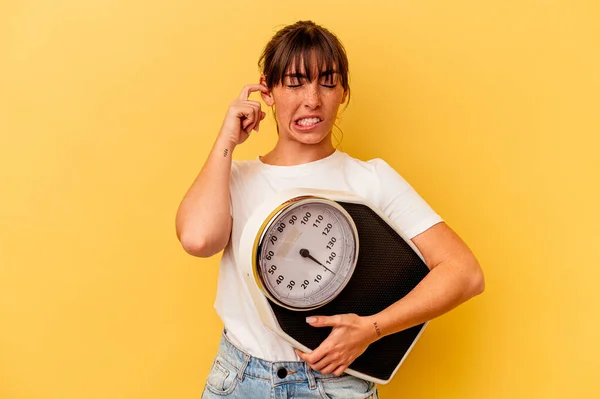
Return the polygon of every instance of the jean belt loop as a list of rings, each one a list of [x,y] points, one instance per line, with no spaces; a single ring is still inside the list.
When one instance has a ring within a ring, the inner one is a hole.
[[[244,354],[244,363],[240,368],[238,372],[238,380],[241,382],[243,379],[244,372],[248,365],[251,357],[250,356],[249,354]]]
[[[306,373],[309,384],[310,389],[312,390],[316,389],[317,385],[316,386],[316,381],[314,376],[313,371],[310,367],[306,362],[304,362],[305,368],[305,373]]]

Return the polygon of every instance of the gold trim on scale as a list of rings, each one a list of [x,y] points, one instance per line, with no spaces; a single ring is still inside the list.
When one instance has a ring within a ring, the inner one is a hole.
[[[288,208],[292,206],[297,202],[309,199],[321,200],[331,203],[346,217],[349,222],[351,230],[353,234],[355,243],[355,256],[352,268],[354,270],[358,259],[359,247],[359,240],[357,228],[351,215],[336,201],[332,199],[324,197],[312,195],[305,195],[292,198],[276,207],[265,219],[256,234],[254,241],[252,253],[252,269],[255,282],[263,294],[277,304],[288,309],[298,311],[307,311],[316,309],[325,304],[324,303],[308,308],[297,308],[284,303],[273,296],[265,286],[259,273],[259,268],[258,259],[260,256],[258,250],[261,245],[261,239],[278,215],[282,213]]]
[[[295,197],[279,205],[265,218],[255,237],[252,253],[253,256],[252,261],[252,268],[255,281],[258,286],[265,295],[275,302],[283,306],[285,306],[280,301],[272,297],[267,288],[263,285],[262,280],[258,272],[258,267],[257,258],[259,257],[258,248],[260,245],[260,241],[266,229],[270,226],[277,215],[298,201],[306,199],[326,199],[326,198],[308,195],[304,196]]]

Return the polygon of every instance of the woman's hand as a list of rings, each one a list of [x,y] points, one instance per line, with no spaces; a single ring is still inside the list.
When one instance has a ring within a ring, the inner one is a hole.
[[[267,94],[269,93],[268,88],[261,84],[245,85],[238,98],[232,101],[229,107],[219,134],[220,138],[227,140],[234,146],[243,143],[249,136],[252,130],[259,131],[259,124],[265,116],[267,114],[261,110],[261,102],[248,100],[250,93],[257,91]]]
[[[297,355],[308,364],[313,369],[319,371],[324,374],[332,373],[338,377],[347,369],[350,364],[366,350],[369,345],[377,339],[376,329],[366,317],[361,317],[355,314],[342,314],[344,315],[326,316],[315,316],[307,318],[307,322],[314,327],[322,327],[329,326],[334,327],[327,338],[313,352],[309,354],[296,350]]]

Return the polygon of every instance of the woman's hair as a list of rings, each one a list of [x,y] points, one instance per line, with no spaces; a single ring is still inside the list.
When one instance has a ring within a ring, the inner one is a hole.
[[[267,44],[259,60],[258,65],[266,79],[266,87],[272,88],[282,82],[292,63],[294,64],[295,72],[300,72],[304,66],[304,73],[309,81],[313,80],[312,74],[311,61],[316,61],[320,71],[335,71],[339,73],[343,89],[349,93],[348,62],[345,50],[342,44],[333,33],[311,21],[298,21],[279,30]]]

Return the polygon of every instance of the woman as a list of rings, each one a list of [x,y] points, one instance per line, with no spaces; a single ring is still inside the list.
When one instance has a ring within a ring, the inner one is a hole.
[[[240,398],[377,398],[376,385],[344,373],[347,367],[372,343],[382,337],[428,321],[446,312],[484,290],[482,271],[470,250],[400,175],[381,159],[363,162],[335,149],[332,143],[332,130],[339,108],[349,97],[348,62],[343,46],[331,32],[309,21],[301,21],[280,30],[266,46],[259,63],[262,72],[259,83],[245,86],[236,100],[232,101],[214,145],[201,171],[182,201],[177,214],[177,234],[185,250],[194,256],[209,257],[223,250],[215,307],[226,328],[203,394],[203,398],[223,397]],[[274,192],[293,187],[309,187],[352,192],[371,201],[406,233],[423,255],[431,273],[404,298],[377,314],[365,317],[350,314],[309,318],[307,322],[316,328],[326,326],[333,327],[329,337],[310,354],[297,351],[284,340],[263,326],[238,273],[236,260],[241,232],[252,211]],[[279,137],[275,147],[265,155],[249,161],[232,161],[232,153],[236,147],[246,141],[253,130],[257,132],[265,115],[260,103],[247,98],[254,91],[259,91],[265,103],[274,110]]]

